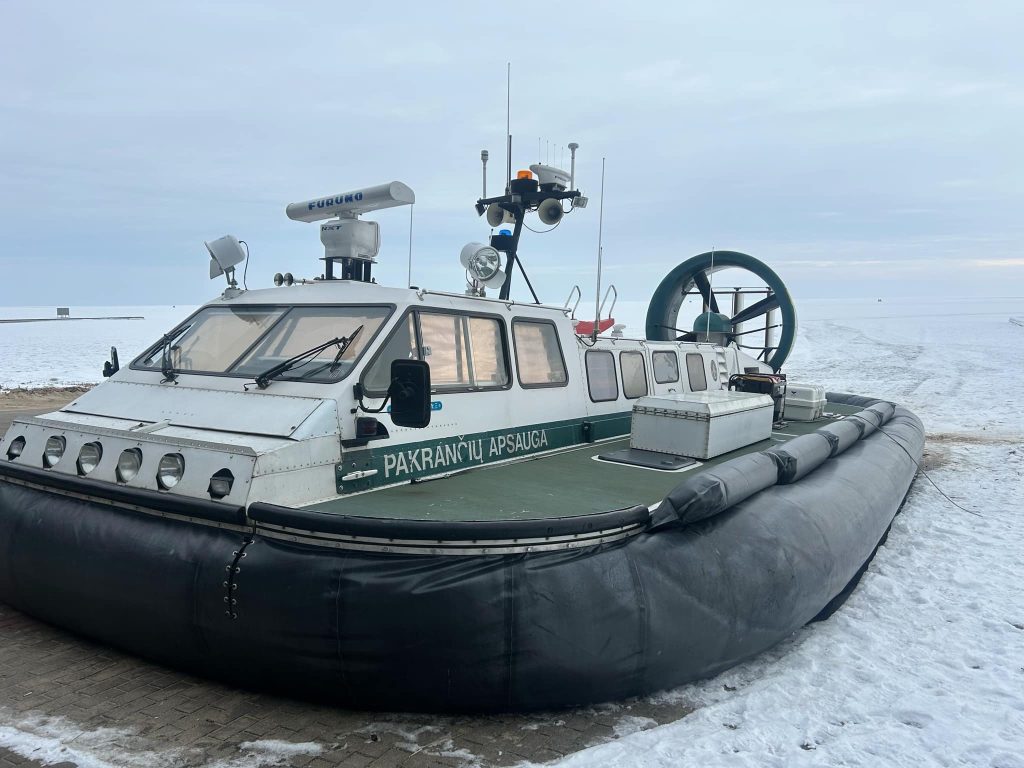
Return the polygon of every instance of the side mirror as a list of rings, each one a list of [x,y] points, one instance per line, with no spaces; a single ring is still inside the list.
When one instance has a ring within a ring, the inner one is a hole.
[[[392,421],[395,425],[416,428],[422,428],[429,425],[431,412],[430,389],[430,371],[429,364],[420,360],[397,359],[391,363],[391,383],[389,390],[391,401],[390,413]]]
[[[109,377],[118,372],[119,370],[119,360],[116,347],[112,346],[110,352],[111,360],[104,363],[103,369],[102,373],[104,377]]]

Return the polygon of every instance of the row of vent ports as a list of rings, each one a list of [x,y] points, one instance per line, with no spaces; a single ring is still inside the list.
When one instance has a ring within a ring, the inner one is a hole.
[[[185,473],[185,460],[181,453],[166,453],[160,460],[156,476],[157,485],[162,490],[169,490],[178,484]],[[125,484],[136,478],[142,466],[143,456],[141,448],[133,447],[121,452],[115,468],[115,476],[118,483]],[[103,445],[98,441],[86,442],[81,448],[76,463],[77,474],[84,477],[90,474],[99,464],[103,454]],[[47,469],[53,468],[63,459],[66,449],[66,438],[54,434],[47,439],[42,456],[42,466]],[[213,499],[221,499],[230,494],[234,479],[231,471],[224,467],[210,477],[208,492]],[[11,441],[7,451],[8,461],[14,461],[22,458],[26,445],[25,436],[18,436]]]

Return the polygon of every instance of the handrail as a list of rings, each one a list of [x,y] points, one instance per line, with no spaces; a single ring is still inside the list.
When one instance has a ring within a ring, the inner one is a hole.
[[[569,309],[569,305],[572,300],[574,292],[576,295],[576,300],[570,311],[570,316],[574,318],[575,316],[575,312],[581,299],[582,295],[580,287],[578,285],[574,285],[571,290],[569,295],[563,305],[565,309]]]
[[[614,307],[617,301],[618,296],[616,287],[612,284],[610,284],[607,289],[598,311],[598,320],[603,313],[603,309],[610,293],[614,293],[612,304],[609,310],[608,317],[611,317],[614,310]]]

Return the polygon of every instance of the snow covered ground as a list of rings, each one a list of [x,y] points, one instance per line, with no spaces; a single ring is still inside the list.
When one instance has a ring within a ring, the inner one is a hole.
[[[829,389],[876,395],[904,403],[921,416],[930,435],[926,448],[930,478],[969,513],[956,508],[920,476],[889,536],[846,605],[827,621],[808,626],[771,652],[712,679],[662,694],[693,702],[699,709],[684,719],[577,753],[558,764],[567,768],[590,766],[982,766],[1024,768],[1024,455],[1024,329],[1007,321],[1024,307],[1024,300],[879,303],[873,302],[802,302],[800,340],[787,368],[792,379],[826,383]]]
[[[774,650],[717,677],[653,697],[691,702],[698,709],[680,721],[654,728],[623,718],[620,738],[567,757],[560,766],[778,766],[801,765],[896,766],[980,766],[1024,768],[1024,418],[1024,328],[1009,319],[1024,316],[1024,299],[801,301],[799,343],[787,367],[792,380],[825,384],[828,389],[885,397],[907,405],[921,416],[929,433],[925,457],[931,479],[968,513],[947,500],[920,476],[889,536],[846,605],[828,620],[804,628]],[[97,308],[88,314],[143,314],[147,320],[0,325],[0,385],[17,386],[96,381],[110,344],[121,346],[123,362],[187,314],[188,308]],[[617,312],[632,328],[642,327],[642,308],[625,303]],[[465,765],[477,762],[467,752]]]

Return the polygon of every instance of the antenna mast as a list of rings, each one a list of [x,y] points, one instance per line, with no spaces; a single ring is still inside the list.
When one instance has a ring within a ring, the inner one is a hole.
[[[710,340],[710,327],[711,313],[712,309],[711,305],[714,301],[713,284],[715,245],[713,245],[711,249],[710,264],[708,275],[708,305],[705,309],[706,315],[706,337]]]
[[[408,288],[412,286],[411,274],[412,264],[413,227],[413,218],[414,204],[410,204],[409,232],[408,255],[408,261],[407,284]]]
[[[507,81],[506,94],[507,98],[506,111],[506,128],[507,144],[506,148],[507,156],[507,167],[505,195],[510,194],[510,189],[512,166],[511,157],[512,139],[510,131],[510,83],[511,63],[507,62]]]
[[[595,320],[594,327],[592,331],[592,339],[596,343],[599,331],[600,319],[600,301],[602,264],[603,246],[602,248],[603,236],[603,211],[605,171],[605,158],[602,158],[601,187],[599,214],[599,235],[597,265],[597,283],[595,301]]]

